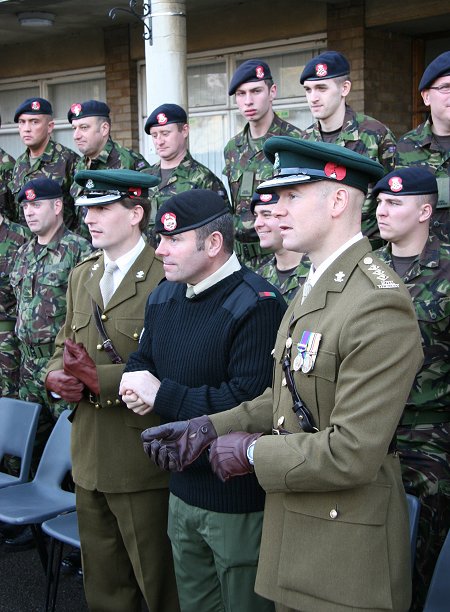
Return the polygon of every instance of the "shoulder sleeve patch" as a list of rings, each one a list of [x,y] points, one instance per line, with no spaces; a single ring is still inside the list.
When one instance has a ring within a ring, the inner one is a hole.
[[[400,287],[399,280],[390,268],[386,264],[376,257],[371,254],[365,256],[359,263],[359,266],[377,289],[397,289]]]

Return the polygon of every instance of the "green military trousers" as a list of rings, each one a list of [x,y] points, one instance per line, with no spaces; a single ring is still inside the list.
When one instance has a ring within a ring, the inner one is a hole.
[[[254,587],[260,546],[263,512],[245,513],[220,513],[207,510],[187,504],[171,493],[169,501],[169,510],[168,533],[171,540],[181,612],[274,612],[274,604],[254,592]]]

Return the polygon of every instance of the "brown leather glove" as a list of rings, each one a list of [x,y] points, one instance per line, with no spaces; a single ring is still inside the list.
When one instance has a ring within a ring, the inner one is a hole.
[[[73,376],[82,381],[89,390],[96,395],[100,395],[100,390],[96,367],[94,362],[87,352],[82,343],[77,343],[69,338],[64,342],[63,361],[64,371],[68,374]]]
[[[70,402],[79,402],[82,398],[84,388],[84,384],[77,378],[68,374],[62,370],[55,370],[48,373],[45,382],[45,386],[48,391],[56,393],[64,400]]]
[[[202,416],[189,420],[169,423],[147,429],[141,435],[145,451],[149,456],[160,468],[171,471],[181,471],[199,457],[202,452],[218,435],[208,416]]]
[[[224,482],[232,477],[245,475],[249,473],[253,472],[253,465],[250,464],[247,454],[247,450],[252,443],[262,436],[262,433],[251,434],[242,432],[233,432],[219,437],[213,442],[210,449],[209,458],[213,472]]]

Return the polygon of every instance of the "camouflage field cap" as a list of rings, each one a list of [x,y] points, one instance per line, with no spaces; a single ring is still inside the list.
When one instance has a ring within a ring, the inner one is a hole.
[[[77,183],[83,187],[82,195],[74,202],[78,206],[88,206],[103,205],[115,202],[125,198],[149,198],[149,188],[154,187],[160,183],[160,178],[152,175],[132,170],[124,169],[113,169],[111,170],[82,170],[76,173],[74,178]]]
[[[380,179],[384,175],[384,170],[381,164],[341,146],[328,143],[303,140],[285,136],[275,136],[268,139],[264,145],[264,152],[274,166],[274,174],[272,178],[261,183],[255,190],[259,193],[272,193],[279,187],[325,180],[333,181],[354,187],[366,194],[368,190],[368,185]]]

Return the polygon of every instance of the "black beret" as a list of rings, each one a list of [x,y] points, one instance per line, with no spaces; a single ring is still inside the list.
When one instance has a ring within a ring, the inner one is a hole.
[[[268,79],[272,79],[270,69],[267,63],[258,59],[252,59],[244,62],[236,69],[231,80],[228,92],[230,96],[234,94],[239,86],[244,83],[251,82],[256,82]]]
[[[76,182],[84,188],[82,195],[76,200],[75,204],[79,206],[85,206],[102,205],[115,202],[125,198],[149,198],[149,188],[154,187],[160,183],[160,178],[149,174],[127,169],[112,169],[110,170],[82,170],[76,173],[74,178]]]
[[[432,194],[438,192],[437,182],[433,173],[425,168],[417,167],[406,167],[396,169],[385,176],[377,182],[372,191],[372,194],[375,198],[380,192],[393,194],[401,196]]]
[[[150,128],[153,126],[162,126],[173,123],[187,124],[187,115],[185,110],[177,104],[163,104],[158,107],[149,115],[144,128],[146,133],[150,135]]]
[[[34,98],[28,98],[16,109],[14,117],[14,122],[17,123],[19,118],[22,114],[43,115],[48,115],[52,116],[53,112],[52,107],[49,101],[42,98],[36,97]]]
[[[188,231],[200,227],[221,216],[226,214],[230,214],[230,210],[223,198],[213,191],[204,189],[192,189],[194,190],[185,191],[175,195],[170,198],[161,206],[157,212],[155,222],[155,231],[160,234],[165,235],[173,235]]]
[[[446,51],[434,59],[427,67],[424,72],[419,85],[419,90],[420,92],[430,87],[436,79],[442,76],[446,76],[450,74],[450,51]]]
[[[306,64],[304,69],[300,76],[300,83],[302,84],[307,80],[311,80],[313,81],[327,79],[347,75],[350,73],[350,66],[346,57],[341,53],[334,51],[326,51],[314,57]]]
[[[278,195],[274,193],[259,193],[255,192],[252,197],[250,205],[251,212],[254,214],[254,210],[256,206],[261,205],[271,205],[277,203],[279,199]]]
[[[367,194],[369,184],[381,178],[384,174],[384,170],[380,163],[350,150],[342,146],[322,142],[310,141],[284,136],[275,136],[268,139],[263,146],[267,158],[274,164],[274,177],[260,184],[255,190],[260,193],[272,193],[279,187],[325,180],[336,181],[356,188]]]
[[[20,203],[24,200],[30,201],[49,200],[63,197],[61,186],[57,181],[49,178],[42,177],[40,178],[33,179],[26,183],[21,189],[18,196],[18,202]]]
[[[109,118],[110,114],[110,109],[106,103],[100,101],[94,100],[90,100],[80,103],[76,103],[72,104],[69,111],[67,116],[70,123],[75,119],[79,119],[87,117],[95,116]]]

